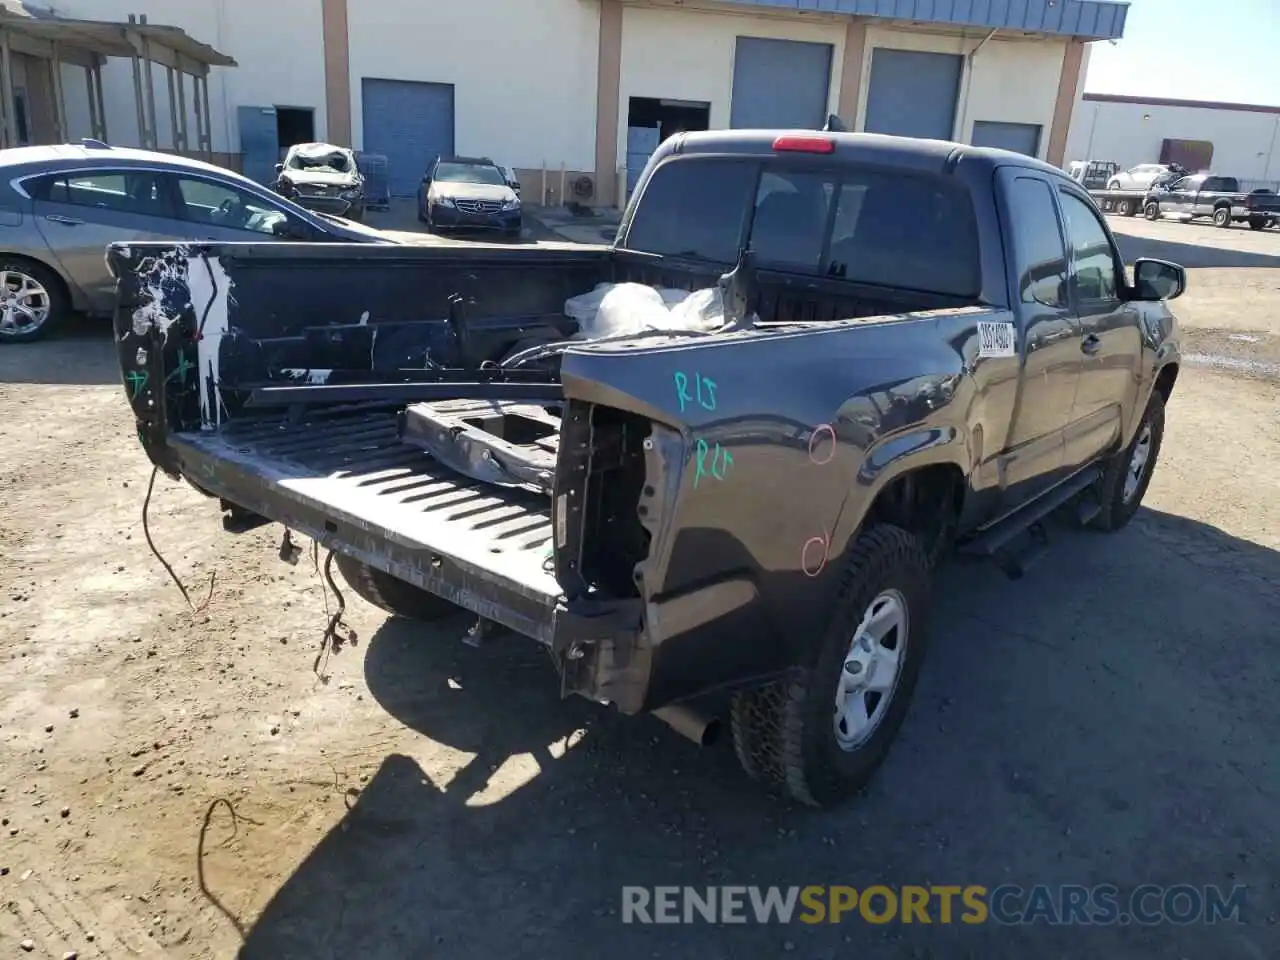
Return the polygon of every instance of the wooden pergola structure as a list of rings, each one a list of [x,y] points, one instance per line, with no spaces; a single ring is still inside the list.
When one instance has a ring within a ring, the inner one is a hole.
[[[18,55],[28,58],[28,76],[34,63],[41,65],[48,91],[48,111],[55,142],[68,142],[69,136],[62,64],[76,65],[84,69],[92,137],[107,142],[108,134],[101,68],[108,58],[129,58],[132,63],[136,113],[140,146],[145,149],[160,150],[157,137],[154,68],[162,67],[166,74],[173,151],[212,154],[208,75],[212,66],[236,66],[236,60],[189,36],[179,27],[149,24],[146,15],[130,15],[127,22],[80,20],[19,13],[0,5],[0,147],[18,146],[14,90],[14,58]],[[186,76],[192,78],[191,97],[195,121],[195,146],[189,139]]]

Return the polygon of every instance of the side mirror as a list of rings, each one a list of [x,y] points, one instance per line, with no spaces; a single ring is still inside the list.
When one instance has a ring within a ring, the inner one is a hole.
[[[283,163],[277,163],[273,166],[276,173],[281,173],[284,169]]]
[[[1133,299],[1144,301],[1172,300],[1182,295],[1186,288],[1186,273],[1183,267],[1168,261],[1152,259],[1137,259],[1134,264]]]

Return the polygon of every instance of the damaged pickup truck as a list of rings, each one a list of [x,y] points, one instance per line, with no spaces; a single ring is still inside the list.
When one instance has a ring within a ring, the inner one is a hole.
[[[1152,474],[1180,361],[1174,320],[1166,304],[1186,287],[1182,267],[1138,259],[1129,276],[1106,224],[1085,191],[1056,168],[1018,154],[953,144],[847,133],[740,131],[676,135],[652,156],[611,246],[571,248],[389,247],[295,244],[114,245],[108,252],[118,289],[116,328],[122,371],[141,441],[154,464],[211,496],[228,532],[276,521],[329,547],[352,589],[391,613],[431,622],[467,610],[478,626],[501,624],[546,646],[563,688],[631,714],[651,712],[698,741],[710,738],[721,703],[743,768],[804,802],[824,806],[855,791],[881,763],[903,721],[925,652],[932,568],[955,547],[1019,575],[1045,542],[1043,519],[1063,507],[1097,530],[1117,531],[1134,516]]]

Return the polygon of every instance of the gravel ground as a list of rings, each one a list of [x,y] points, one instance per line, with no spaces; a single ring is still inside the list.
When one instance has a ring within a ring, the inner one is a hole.
[[[198,602],[217,575],[208,609],[193,614],[145,547],[139,516],[150,470],[133,435],[108,338],[87,322],[55,342],[0,351],[0,686],[0,955],[51,957],[421,957],[751,957],[1270,958],[1280,954],[1280,739],[1274,706],[1280,696],[1280,384],[1263,372],[1186,368],[1169,407],[1165,447],[1142,512],[1116,537],[1055,529],[1052,553],[1017,584],[985,566],[953,566],[942,573],[932,651],[900,742],[865,796],[840,811],[813,814],[772,799],[745,782],[725,745],[700,751],[652,719],[623,720],[580,700],[559,701],[552,667],[528,641],[501,638],[476,651],[457,642],[465,623],[430,629],[390,620],[353,598],[348,616],[360,639],[314,670],[326,604],[309,558],[292,568],[276,559],[278,529],[226,536],[209,501],[161,478],[151,503],[151,532]],[[1248,885],[1244,924],[1072,928],[945,925],[621,926],[622,884],[1109,884]],[[1128,250],[1192,263],[1191,292],[1176,304],[1190,335],[1260,360],[1275,336],[1280,235],[1112,219]]]

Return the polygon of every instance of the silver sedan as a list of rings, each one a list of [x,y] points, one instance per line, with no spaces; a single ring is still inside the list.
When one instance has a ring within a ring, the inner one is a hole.
[[[73,311],[106,316],[113,310],[114,282],[105,263],[105,247],[114,241],[237,241],[288,240],[354,242],[395,242],[377,231],[342,219],[311,212],[237,173],[196,160],[86,141],[79,145],[39,146],[0,150],[0,344],[35,340],[50,333]]]

